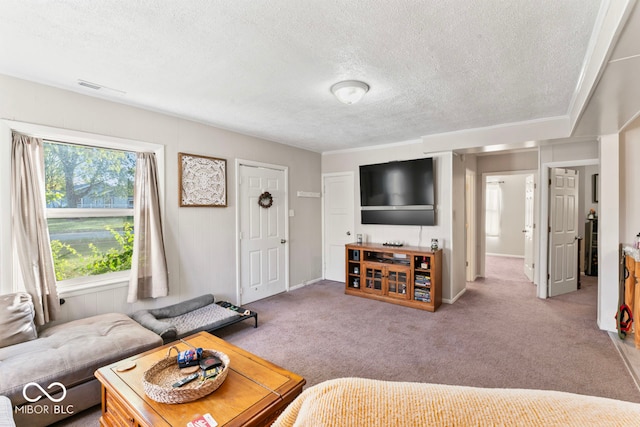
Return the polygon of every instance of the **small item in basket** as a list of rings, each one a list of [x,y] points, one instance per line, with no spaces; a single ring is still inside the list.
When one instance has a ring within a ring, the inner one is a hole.
[[[218,376],[219,373],[223,371],[224,367],[224,366],[221,365],[214,368],[211,368],[203,371],[203,381],[206,380],[212,379]]]
[[[200,360],[200,367],[204,370],[206,370],[214,368],[218,366],[222,365],[222,361],[217,356],[213,355],[213,356],[206,357]]]
[[[172,385],[173,388],[176,388],[181,387],[190,382],[198,378],[199,377],[199,373],[195,373],[193,374],[183,378]]]
[[[199,371],[201,369],[200,366],[196,365],[195,365],[193,366],[192,366],[184,368],[180,368],[180,373],[187,375],[192,374]]]
[[[177,361],[179,368],[184,368],[196,365],[199,365],[199,361],[200,361],[203,349],[201,348],[196,348],[194,349],[190,349],[180,352],[177,357]]]
[[[214,427],[218,426],[218,424],[209,413],[207,413],[202,416],[197,417],[187,424],[187,427]]]

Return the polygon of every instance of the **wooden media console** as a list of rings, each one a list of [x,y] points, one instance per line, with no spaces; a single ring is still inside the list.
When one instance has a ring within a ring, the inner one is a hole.
[[[381,244],[362,244],[352,243],[345,246],[346,258],[345,264],[346,268],[345,293],[349,295],[354,295],[421,309],[433,312],[442,304],[442,250],[431,251],[425,248],[408,246],[388,246]]]

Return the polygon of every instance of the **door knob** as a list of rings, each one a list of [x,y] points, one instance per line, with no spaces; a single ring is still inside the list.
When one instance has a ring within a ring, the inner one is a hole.
[[[348,236],[352,235],[351,234],[350,231],[347,231],[346,234]]]
[[[286,243],[286,239],[281,239],[281,244],[285,244]]]

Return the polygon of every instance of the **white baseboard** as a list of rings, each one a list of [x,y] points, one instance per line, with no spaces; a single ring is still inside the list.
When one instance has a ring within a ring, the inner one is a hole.
[[[442,301],[443,303],[452,304],[456,302],[467,290],[466,287],[458,293],[454,298],[450,299],[443,299]]]
[[[314,279],[302,282],[302,283],[292,286],[290,286],[289,291],[290,291],[301,288],[308,285],[319,282],[319,281],[324,280],[321,278],[316,278],[318,279]]]
[[[520,258],[524,259],[524,255],[514,255],[508,254],[490,253],[485,253],[486,256],[504,257],[515,258]]]

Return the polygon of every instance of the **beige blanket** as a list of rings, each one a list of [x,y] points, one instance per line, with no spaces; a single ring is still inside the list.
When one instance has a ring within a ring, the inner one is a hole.
[[[389,382],[357,378],[344,378],[323,382],[307,389],[286,408],[273,425],[278,427],[295,426],[299,427],[308,426],[368,426],[394,427],[407,426],[608,426],[640,426],[640,404],[604,398],[553,391],[514,389],[496,389],[404,382]]]

